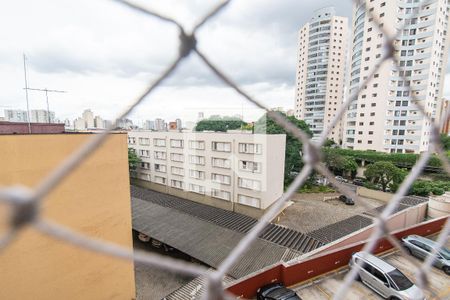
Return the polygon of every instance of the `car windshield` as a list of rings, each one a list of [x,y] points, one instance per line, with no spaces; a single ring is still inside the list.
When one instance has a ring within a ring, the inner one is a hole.
[[[444,257],[446,260],[450,260],[450,251],[448,249],[444,248],[442,248],[439,253],[440,253],[440,255]]]
[[[397,269],[388,273],[387,273],[394,283],[395,283],[399,290],[405,290],[413,286],[413,283],[403,274],[398,270]]]

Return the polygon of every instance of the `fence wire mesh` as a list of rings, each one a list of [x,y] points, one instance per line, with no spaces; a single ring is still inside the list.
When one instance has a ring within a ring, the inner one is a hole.
[[[398,69],[400,65],[396,53],[395,42],[403,28],[399,29],[395,35],[389,34],[381,24],[376,10],[365,10],[383,34],[385,51],[367,77],[359,85],[357,90],[348,95],[330,124],[322,133],[318,141],[313,143],[307,134],[291,123],[281,113],[273,111],[245,91],[210,60],[197,46],[196,33],[212,19],[225,9],[232,0],[220,2],[188,32],[178,21],[126,0],[113,0],[120,4],[136,11],[176,26],[179,32],[178,55],[153,82],[116,117],[114,122],[104,132],[94,135],[82,146],[62,163],[34,189],[17,186],[13,186],[0,189],[0,203],[8,205],[11,211],[8,230],[0,237],[0,251],[12,243],[23,228],[29,226],[42,233],[51,237],[85,249],[126,260],[139,262],[179,274],[194,276],[202,276],[207,279],[207,287],[203,299],[233,299],[234,297],[226,292],[222,284],[222,279],[239,258],[257,238],[266,226],[281,211],[285,204],[304,183],[313,170],[324,176],[343,194],[354,199],[358,204],[367,205],[364,201],[360,201],[359,196],[345,185],[339,183],[322,161],[321,149],[331,129],[340,122],[350,103],[358,97],[364,86],[368,85],[384,63],[393,63]],[[98,240],[83,235],[63,226],[41,218],[39,214],[39,207],[49,193],[57,186],[104,142],[115,127],[118,121],[126,117],[175,71],[185,58],[195,54],[226,85],[234,90],[249,102],[266,111],[267,115],[303,143],[303,157],[304,165],[301,171],[286,191],[265,213],[258,222],[240,241],[216,270],[212,272],[201,266],[147,252],[135,251],[106,241]],[[429,291],[433,296],[438,297],[430,290],[428,276],[436,251],[422,263],[412,260],[396,237],[392,235],[386,225],[389,216],[393,214],[410,187],[421,173],[433,153],[437,154],[446,173],[450,175],[450,165],[439,139],[439,130],[441,126],[428,115],[409,86],[409,91],[413,102],[425,118],[432,123],[432,139],[428,150],[422,154],[384,210],[376,215],[375,228],[362,251],[369,253],[375,248],[377,241],[384,236],[416,267],[416,279],[420,288]],[[352,268],[335,294],[333,299],[344,299],[347,291],[357,275],[357,268]],[[437,240],[439,247],[443,247],[450,232],[450,223],[448,219]],[[370,0],[353,0],[355,4],[368,6]],[[421,1],[422,8],[433,1]],[[440,122],[447,120],[446,115]]]

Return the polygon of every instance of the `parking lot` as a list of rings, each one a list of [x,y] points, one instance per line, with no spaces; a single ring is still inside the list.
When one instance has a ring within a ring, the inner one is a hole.
[[[293,196],[292,200],[293,204],[286,208],[275,223],[303,232],[309,232],[325,226],[362,213],[368,209],[359,202],[352,206],[346,205],[342,202],[338,200],[333,200],[323,201],[324,197],[339,196],[339,193],[313,193],[309,194],[305,193],[298,193]],[[365,202],[366,205],[374,208],[382,205],[386,203],[380,201],[361,197],[360,200]]]
[[[344,276],[348,273],[348,268],[347,268],[335,274],[321,278],[318,278],[312,282],[307,283],[300,286],[292,287],[302,299],[331,299],[342,284]],[[436,268],[432,268],[429,277],[431,291],[439,298],[436,299],[450,299],[450,290],[449,277],[441,270]],[[397,251],[380,256],[386,261],[400,270],[410,279],[414,282],[416,282],[414,275],[415,269],[414,265],[411,263]],[[362,299],[382,299],[380,296],[360,282],[354,282],[346,295],[345,299],[353,299],[357,300]],[[426,299],[435,299],[429,291],[425,291]],[[447,247],[450,247],[450,242],[447,242]]]

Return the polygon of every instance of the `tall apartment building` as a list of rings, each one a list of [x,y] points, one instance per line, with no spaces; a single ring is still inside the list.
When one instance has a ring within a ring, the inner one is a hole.
[[[310,127],[314,135],[313,139],[317,138],[330,123],[343,102],[345,87],[346,59],[348,34],[348,18],[336,16],[334,8],[330,7],[316,11],[310,21],[301,28],[299,35],[296,81],[296,91],[295,114],[296,118],[304,120]],[[331,130],[329,137],[339,144],[342,138],[340,123]]]
[[[355,4],[353,8],[353,39],[349,85],[349,93],[354,92],[376,64],[384,51],[384,36],[368,11],[376,15],[384,29],[391,34],[395,34],[399,29],[399,36],[395,43],[395,52],[400,62],[400,68],[396,68],[392,61],[383,64],[372,80],[352,102],[346,115],[343,147],[360,150],[371,150],[395,153],[419,153],[427,150],[430,142],[431,122],[424,117],[414,105],[412,95],[425,109],[427,115],[434,119],[439,119],[445,70],[448,54],[449,0],[431,0],[423,7],[420,0],[400,0],[396,1],[378,0],[369,0],[366,5]]]
[[[94,116],[93,112],[89,109],[86,109],[82,114],[82,118],[83,118],[86,124],[86,126],[88,129],[91,128],[95,128]]]
[[[285,141],[287,137],[283,134],[275,135],[231,133],[165,132],[137,131],[130,131],[128,135],[129,145],[142,160],[141,164],[133,174],[135,183],[148,188],[195,201],[257,217],[283,194]]]

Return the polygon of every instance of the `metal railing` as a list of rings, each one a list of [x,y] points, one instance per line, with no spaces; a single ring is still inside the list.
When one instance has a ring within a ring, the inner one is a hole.
[[[392,35],[379,26],[384,38],[385,53],[370,72],[370,75],[359,84],[359,88],[348,96],[328,127],[324,130],[316,143],[312,142],[306,133],[289,122],[282,114],[271,110],[246,92],[211,61],[208,56],[197,47],[196,33],[224,9],[232,0],[222,2],[215,7],[195,25],[189,33],[183,26],[175,20],[143,7],[124,0],[114,0],[124,6],[173,25],[179,30],[179,48],[178,55],[154,81],[148,84],[147,88],[123,110],[105,132],[94,135],[74,153],[68,157],[33,189],[20,186],[11,186],[0,189],[0,202],[8,205],[12,212],[7,232],[0,237],[0,251],[9,245],[23,228],[29,226],[46,235],[82,248],[123,259],[143,263],[151,266],[186,275],[206,277],[207,286],[203,299],[230,299],[234,298],[223,289],[222,280],[226,273],[257,238],[269,222],[281,211],[285,204],[303,184],[313,170],[326,177],[342,193],[354,199],[361,205],[365,205],[352,190],[337,181],[333,175],[322,162],[321,149],[331,129],[340,121],[351,101],[357,98],[363,87],[369,84],[373,77],[384,63],[392,61],[398,66],[394,45],[397,35]],[[233,89],[249,102],[266,111],[269,117],[302,142],[304,167],[283,195],[265,213],[258,222],[241,240],[216,270],[212,272],[201,266],[154,254],[132,250],[106,241],[97,240],[78,233],[61,225],[41,218],[39,208],[49,193],[53,190],[105,141],[117,122],[128,115],[148,96],[172,74],[188,55],[196,55],[224,84]],[[440,157],[444,170],[450,175],[450,165],[440,143],[439,134],[440,125],[427,116],[421,104],[415,104],[421,112],[433,125],[431,142],[428,150],[422,154],[384,210],[376,216],[375,229],[363,250],[369,253],[373,250],[379,237],[385,236],[412,263],[417,267],[416,276],[419,287],[428,290],[435,296],[428,285],[428,275],[435,256],[435,252],[420,264],[410,258],[401,244],[389,231],[385,225],[387,219],[395,211],[403,197],[425,167],[430,156],[435,152]],[[335,294],[333,299],[343,299],[349,287],[355,279],[357,270],[354,268],[346,275],[343,283]],[[450,231],[450,223],[448,219],[437,241],[441,248],[445,243]],[[376,24],[380,24],[376,10],[366,11]],[[419,103],[412,92],[410,87],[412,103]],[[422,1],[423,7],[431,1]],[[364,1],[354,0],[355,3],[364,3]]]

